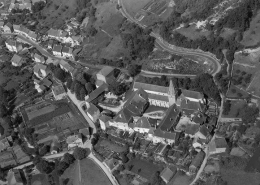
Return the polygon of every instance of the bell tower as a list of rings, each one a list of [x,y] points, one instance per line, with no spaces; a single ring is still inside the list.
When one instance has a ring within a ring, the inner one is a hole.
[[[169,106],[170,106],[176,103],[176,96],[174,95],[176,95],[175,92],[175,91],[172,80],[170,80],[169,88],[168,92]]]

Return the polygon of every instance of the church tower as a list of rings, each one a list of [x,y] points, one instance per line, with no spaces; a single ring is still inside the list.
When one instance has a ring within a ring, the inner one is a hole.
[[[169,106],[170,106],[176,103],[175,89],[174,88],[172,80],[170,80],[170,83],[168,92]]]

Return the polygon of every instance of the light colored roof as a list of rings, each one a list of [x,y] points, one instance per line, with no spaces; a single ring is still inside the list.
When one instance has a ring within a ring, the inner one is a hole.
[[[31,31],[30,30],[28,34],[29,36],[30,37],[36,39],[37,39],[37,34],[35,32]]]
[[[171,132],[163,131],[159,128],[153,131],[154,135],[155,136],[166,139],[175,140],[176,140],[176,139],[178,136],[176,132]]]
[[[99,115],[100,111],[99,110],[94,104],[90,103],[89,104],[90,106],[87,110],[88,113],[93,116],[94,115],[98,113]]]
[[[131,125],[134,129],[135,127],[138,128],[145,128],[150,129],[151,127],[151,125],[148,119],[149,118],[144,117],[140,117],[136,123],[131,124]]]
[[[46,59],[42,56],[36,53],[35,53],[34,57],[42,61],[43,63],[45,60]]]
[[[111,121],[111,117],[108,116],[104,114],[98,119],[104,122],[105,123],[109,121],[110,119]]]
[[[194,91],[184,89],[180,90],[182,91],[182,95],[188,98],[199,99],[203,99],[203,96],[200,92]]]
[[[186,125],[185,129],[185,133],[191,135],[195,135],[195,132],[196,134],[199,130],[200,125],[196,124],[186,124],[185,127]]]
[[[41,70],[46,70],[47,68],[47,66],[42,64],[37,63],[34,67],[34,72],[37,73]]]
[[[46,78],[45,77],[42,81],[42,85],[47,86],[45,87],[50,87],[52,84],[53,83]]]
[[[52,29],[48,30],[48,34],[49,36],[58,37],[59,35],[59,30],[55,30],[51,28]]]
[[[109,66],[106,66],[104,67],[97,73],[100,74],[104,76],[108,76],[110,73],[114,71],[114,68]]]
[[[66,140],[67,144],[71,144],[75,142],[77,139],[81,138],[79,134],[75,134],[77,135],[73,135],[68,137],[67,138]]]
[[[4,22],[0,21],[0,26],[4,26]]]
[[[52,86],[52,90],[55,95],[56,96],[57,96],[61,94],[66,93],[65,89],[64,89],[63,85],[58,85],[53,87]]]
[[[20,30],[21,29],[20,25],[15,25],[14,23],[13,28],[15,30]]]
[[[181,109],[191,110],[196,111],[202,111],[203,107],[203,105],[199,102],[192,101],[185,99],[187,100],[183,99],[181,101]]]
[[[21,63],[22,59],[22,57],[18,55],[16,55],[16,54],[12,57],[11,62],[19,65]]]
[[[167,94],[169,90],[169,88],[164,86],[161,86],[150,84],[138,82],[134,82],[134,84],[133,88],[136,89],[142,88],[146,91],[151,91],[165,93]]]
[[[64,60],[60,60],[59,62],[61,66],[62,65],[67,71],[72,72],[75,70],[69,63]]]

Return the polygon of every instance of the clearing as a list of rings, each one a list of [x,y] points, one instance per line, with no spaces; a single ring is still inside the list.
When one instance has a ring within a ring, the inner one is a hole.
[[[196,28],[196,25],[192,25],[186,28],[182,27],[182,28],[176,30],[176,32],[180,33],[181,34],[190,39],[195,40],[203,36],[208,37],[210,33],[210,31],[206,31],[201,29]]]
[[[243,39],[240,43],[247,47],[254,46],[258,45],[260,42],[260,11],[258,11],[258,13],[252,20],[250,24],[250,28],[246,31],[244,32]]]
[[[91,160],[87,158],[80,161],[75,161],[64,173],[60,178],[61,185],[64,180],[69,179],[66,181],[68,181],[67,185],[90,185],[88,184],[95,185],[100,185],[102,184],[107,185],[111,185],[111,183],[103,171],[96,163]]]

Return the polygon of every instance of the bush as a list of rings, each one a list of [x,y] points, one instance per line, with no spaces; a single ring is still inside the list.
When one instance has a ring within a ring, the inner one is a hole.
[[[81,160],[87,157],[90,152],[91,151],[86,150],[88,149],[84,149],[82,148],[78,147],[74,150],[73,155],[75,158],[75,159],[80,160]]]

